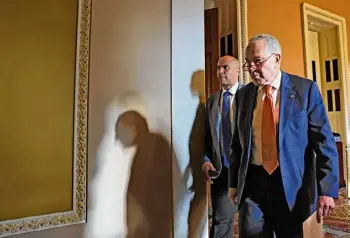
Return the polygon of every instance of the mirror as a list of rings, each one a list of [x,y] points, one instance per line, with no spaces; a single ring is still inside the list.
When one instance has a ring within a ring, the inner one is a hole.
[[[0,60],[0,102],[2,111],[0,121],[0,162],[0,187],[2,192],[0,198],[0,237],[74,224],[86,222],[86,177],[88,70],[91,2],[87,0],[55,0],[51,1],[37,0],[31,1],[19,0],[17,1],[0,1],[0,51],[2,56]]]

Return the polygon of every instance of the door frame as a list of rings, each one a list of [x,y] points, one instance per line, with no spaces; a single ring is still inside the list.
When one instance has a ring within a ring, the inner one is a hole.
[[[248,24],[247,7],[247,0],[236,0],[237,14],[237,26],[238,48],[238,60],[241,66],[244,64],[245,58],[245,49],[248,43]],[[249,74],[247,71],[243,71],[241,67],[241,72],[239,76],[239,81],[242,83],[246,84],[250,82],[250,79]]]
[[[350,159],[350,137],[349,125],[350,121],[350,116],[348,113],[350,110],[350,101],[348,101],[350,89],[350,82],[348,64],[348,56],[347,37],[346,22],[345,18],[307,3],[302,3],[302,19],[303,37],[304,59],[304,63],[305,73],[306,77],[311,79],[313,75],[308,75],[308,67],[310,56],[309,47],[307,47],[309,38],[308,32],[309,28],[308,25],[308,21],[309,17],[330,23],[337,26],[338,41],[339,47],[339,52],[340,56],[339,63],[340,74],[342,78],[341,82],[342,86],[341,95],[343,100],[341,105],[343,109],[342,115],[344,120],[345,138],[341,138],[345,146],[344,166],[345,178],[347,193],[347,198],[350,198],[350,167],[349,163]]]

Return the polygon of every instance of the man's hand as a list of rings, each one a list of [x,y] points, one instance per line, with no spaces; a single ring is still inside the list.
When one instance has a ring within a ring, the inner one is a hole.
[[[330,212],[335,208],[335,203],[333,198],[332,197],[324,196],[319,196],[318,204],[317,209],[317,220],[319,224],[321,222],[323,217],[325,217],[329,216]]]
[[[229,188],[228,193],[228,199],[230,200],[233,205],[235,205],[237,201],[236,202],[237,194],[237,189],[235,188]]]
[[[202,167],[202,171],[207,181],[211,184],[213,183],[209,175],[209,170],[213,171],[217,171],[216,170],[212,164],[213,163],[208,162],[204,162],[206,163],[203,163]]]

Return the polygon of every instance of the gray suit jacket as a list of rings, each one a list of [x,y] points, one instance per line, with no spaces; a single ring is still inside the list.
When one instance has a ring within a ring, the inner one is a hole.
[[[211,178],[216,178],[220,175],[222,168],[221,154],[220,143],[222,135],[221,126],[220,101],[221,91],[220,90],[208,98],[206,105],[205,120],[205,140],[203,162],[211,162],[217,171],[210,171]],[[241,89],[245,85],[239,83],[237,91]],[[233,121],[232,125],[236,124]],[[229,152],[232,153],[232,150]]]

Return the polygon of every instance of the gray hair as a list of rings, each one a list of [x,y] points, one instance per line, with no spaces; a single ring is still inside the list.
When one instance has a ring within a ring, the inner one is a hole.
[[[267,45],[267,50],[266,55],[274,54],[278,54],[282,56],[282,50],[279,42],[276,37],[273,36],[268,34],[260,34],[253,37],[249,40],[249,43],[252,43],[261,40],[265,40]]]

